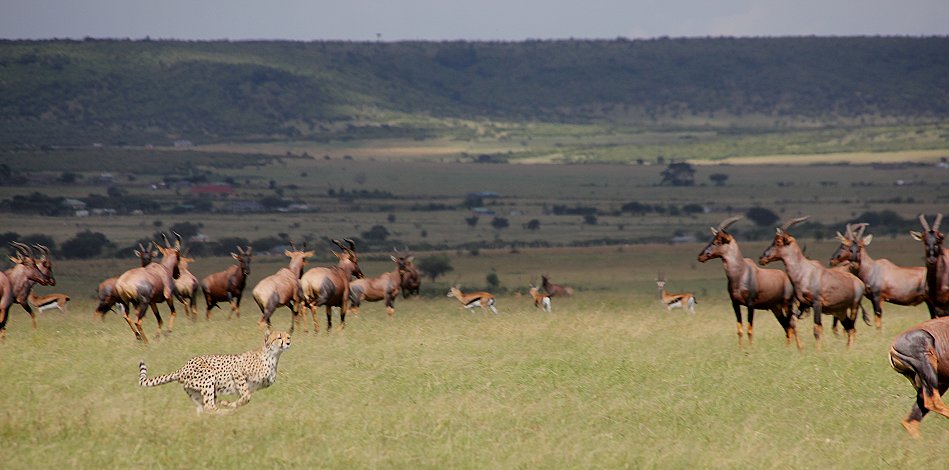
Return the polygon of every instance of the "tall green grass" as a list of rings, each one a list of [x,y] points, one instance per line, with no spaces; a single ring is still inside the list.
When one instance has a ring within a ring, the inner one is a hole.
[[[315,467],[608,468],[624,467],[817,468],[941,467],[949,462],[941,447],[949,437],[949,422],[936,415],[923,420],[921,440],[909,439],[898,423],[913,402],[913,387],[886,364],[887,345],[897,333],[927,316],[924,308],[887,307],[882,333],[861,324],[855,346],[848,352],[844,339],[826,335],[823,353],[815,353],[809,318],[800,322],[805,351],[785,347],[783,333],[768,312],[757,314],[755,344],[744,352],[738,351],[733,314],[725,296],[720,265],[690,267],[682,261],[695,254],[653,247],[639,252],[549,251],[514,256],[490,253],[454,260],[464,286],[482,282],[486,267],[494,266],[506,287],[518,287],[533,270],[551,270],[555,280],[579,287],[573,299],[554,299],[554,313],[544,314],[525,297],[499,296],[500,315],[466,312],[457,301],[439,296],[398,301],[395,318],[386,319],[381,305],[369,304],[340,331],[327,332],[320,313],[321,333],[295,331],[292,347],[282,356],[276,384],[254,394],[250,404],[227,416],[199,416],[177,383],[149,389],[137,386],[137,363],[144,358],[151,374],[171,372],[196,354],[241,352],[257,347],[263,338],[255,324],[260,315],[248,295],[240,319],[177,320],[174,334],[144,346],[136,342],[122,319],[112,313],[102,323],[90,320],[94,302],[84,294],[76,294],[67,314],[42,312],[35,332],[19,307],[14,307],[0,365],[0,438],[4,443],[4,467]],[[654,268],[662,257],[669,259],[670,288],[699,292],[698,313],[668,312],[655,301]],[[58,288],[85,292],[108,266],[80,270],[84,263],[62,263]],[[284,309],[274,315],[275,328],[287,328],[290,314]],[[255,279],[271,272],[276,263],[254,265]],[[156,322],[149,314],[145,330],[153,335]]]

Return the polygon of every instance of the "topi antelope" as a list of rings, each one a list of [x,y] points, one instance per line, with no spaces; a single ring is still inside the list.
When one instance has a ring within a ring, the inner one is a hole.
[[[399,256],[398,250],[394,249],[398,259],[401,281],[401,290],[403,298],[413,295],[418,296],[420,288],[420,278],[418,270],[414,263],[414,257],[410,254],[403,256]]]
[[[658,287],[659,297],[660,302],[667,307],[668,312],[673,308],[686,308],[690,313],[694,313],[694,307],[697,301],[692,293],[667,293],[664,289],[666,282],[664,273],[660,271],[656,282]]]
[[[157,303],[166,302],[170,310],[170,318],[167,332],[171,333],[176,315],[173,292],[175,279],[179,276],[178,264],[180,256],[181,240],[180,235],[176,234],[176,241],[174,245],[170,244],[167,237],[163,234],[165,246],[156,245],[162,257],[161,261],[157,263],[152,263],[144,267],[134,268],[120,275],[116,283],[116,289],[123,305],[131,305],[123,313],[124,318],[137,338],[147,344],[148,340],[143,328],[142,324],[146,309],[151,308],[158,324],[158,333],[156,337],[161,337],[163,322],[158,310]],[[130,309],[135,308],[136,320],[134,326],[129,316]]]
[[[569,297],[573,295],[574,291],[572,287],[551,283],[548,276],[546,274],[542,274],[542,288],[551,297]]]
[[[723,220],[717,228],[711,228],[713,238],[698,256],[697,260],[703,263],[715,258],[722,259],[727,281],[727,287],[737,322],[737,329],[739,348],[743,348],[742,341],[742,326],[741,306],[747,306],[747,328],[748,344],[752,345],[754,313],[755,308],[771,310],[777,320],[785,332],[788,345],[794,337],[799,351],[802,347],[801,342],[796,330],[796,318],[791,312],[794,291],[791,281],[783,271],[770,269],[761,269],[752,259],[743,257],[737,242],[726,229],[732,224],[741,219],[740,215]]]
[[[194,259],[186,256],[179,259],[179,277],[175,280],[174,293],[176,299],[184,305],[186,316],[194,322],[197,318],[197,312],[196,303],[198,292],[200,288],[197,278],[189,271],[190,264]]]
[[[288,266],[280,269],[274,274],[259,281],[252,291],[252,296],[260,309],[262,315],[259,325],[269,329],[271,324],[271,317],[276,309],[282,306],[289,306],[292,314],[290,332],[293,333],[295,324],[302,310],[302,295],[301,278],[308,258],[314,255],[314,251],[306,251],[306,242],[299,251],[291,240],[291,250],[285,250],[284,255],[290,258]],[[304,329],[306,329],[306,322],[304,321]]]
[[[923,214],[919,214],[919,220],[925,232],[911,232],[912,238],[923,242],[925,249],[926,287],[927,304],[930,308],[931,318],[940,317],[949,315],[949,249],[942,248],[944,234],[939,231],[939,227],[943,214],[937,214],[931,227],[927,222]]]
[[[363,278],[354,280],[350,284],[349,296],[352,314],[358,314],[361,301],[373,302],[384,301],[387,315],[391,318],[395,314],[394,302],[399,293],[402,282],[402,276],[405,271],[405,257],[389,256],[396,265],[396,269],[390,272],[386,272],[374,278]]]
[[[883,302],[907,306],[914,306],[926,301],[926,267],[900,267],[886,259],[873,260],[867,252],[866,247],[872,242],[872,235],[862,236],[868,224],[862,223],[853,226],[847,224],[844,236],[838,232],[836,236],[841,243],[830,259],[831,266],[846,263],[852,273],[862,280],[866,287],[865,295],[871,300],[877,329],[882,327]],[[933,308],[928,304],[931,314]]]
[[[926,321],[899,335],[893,342],[889,351],[889,362],[892,368],[906,377],[913,385],[917,392],[916,398],[908,416],[902,420],[902,425],[912,437],[919,437],[920,433],[919,428],[921,420],[930,410],[949,418],[949,408],[944,404],[942,397],[949,388],[949,316]]]
[[[29,303],[29,296],[34,285],[38,283],[42,285],[50,286],[55,285],[55,280],[52,276],[51,264],[49,250],[41,245],[33,245],[43,253],[42,258],[37,260],[30,246],[19,242],[13,242],[9,244],[16,249],[18,255],[9,257],[14,264],[12,268],[0,273],[0,340],[6,337],[6,324],[9,318],[9,309],[15,303],[21,305],[31,317],[33,329],[37,327],[35,315]],[[48,263],[47,267],[43,265],[44,261]]]
[[[499,314],[495,306],[496,302],[495,296],[487,292],[474,292],[466,294],[462,292],[458,286],[452,286],[446,296],[450,298],[453,297],[460,301],[464,307],[470,311],[476,307],[481,307],[485,312],[489,307],[494,314]]]
[[[780,260],[785,264],[787,273],[794,287],[796,299],[802,308],[809,307],[814,308],[814,334],[818,351],[820,350],[823,330],[821,314],[829,314],[839,319],[848,335],[848,348],[852,345],[855,334],[856,315],[865,289],[864,283],[851,273],[842,269],[827,268],[817,261],[806,258],[796,240],[787,230],[794,225],[807,220],[806,216],[793,219],[777,228],[775,237],[771,244],[762,254],[759,261],[764,266],[770,262]]]
[[[71,299],[68,295],[61,293],[56,293],[39,296],[32,292],[29,295],[29,300],[30,304],[36,307],[41,312],[51,309],[56,308],[64,313],[66,312],[67,302]]]
[[[121,300],[115,287],[118,276],[114,276],[103,281],[97,286],[97,297],[99,301],[98,305],[94,313],[94,318],[103,319],[105,313],[111,310],[118,303],[122,313],[125,314],[126,306],[121,303]],[[151,263],[152,259],[156,257],[160,254],[157,250],[152,248],[152,242],[149,242],[147,247],[139,243],[139,250],[134,250],[134,254],[140,259],[142,268]]]
[[[252,253],[252,247],[248,246],[246,251],[237,245],[237,253],[229,253],[238,263],[229,267],[225,270],[208,275],[199,282],[206,301],[206,319],[210,321],[211,309],[217,306],[218,302],[227,301],[230,305],[231,309],[228,315],[229,320],[234,313],[239,319],[240,315],[240,304],[247,277],[249,276]]]
[[[357,279],[365,277],[358,265],[355,243],[349,238],[343,240],[349,245],[344,246],[342,241],[335,239],[331,241],[341,249],[341,253],[332,252],[339,259],[336,267],[316,267],[309,270],[303,275],[301,282],[305,307],[309,309],[313,323],[314,331],[319,331],[319,326],[316,314],[316,307],[325,306],[327,322],[327,332],[331,331],[332,325],[332,307],[340,307],[340,330],[345,329],[345,318],[349,305],[349,288],[352,277]]]

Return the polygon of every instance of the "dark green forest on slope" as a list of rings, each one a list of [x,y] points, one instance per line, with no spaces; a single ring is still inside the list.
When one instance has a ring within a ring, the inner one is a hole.
[[[607,123],[647,127],[660,121],[688,126],[690,117],[760,116],[763,127],[804,118],[825,126],[845,121],[940,122],[949,118],[949,37],[799,37],[795,38],[718,38],[631,40],[571,40],[508,42],[209,42],[102,40],[1,41],[0,51],[0,147],[9,148],[55,145],[86,145],[94,141],[110,145],[168,144],[177,138],[196,142],[352,138],[380,136],[425,136],[454,119],[485,119],[563,123]]]

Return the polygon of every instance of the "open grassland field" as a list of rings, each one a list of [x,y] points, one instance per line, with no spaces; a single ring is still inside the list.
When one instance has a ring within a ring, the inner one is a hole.
[[[758,312],[754,347],[740,353],[720,262],[696,263],[699,244],[584,249],[483,250],[480,256],[452,255],[455,271],[435,284],[425,281],[423,298],[397,301],[395,318],[387,319],[380,304],[367,304],[343,331],[326,332],[322,314],[320,334],[295,330],[292,347],[282,356],[276,384],[254,394],[250,404],[227,416],[199,416],[177,383],[149,389],[138,387],[138,360],[145,359],[150,375],[174,371],[193,355],[242,352],[257,347],[263,337],[255,324],[260,316],[247,291],[241,317],[226,321],[224,312],[194,323],[179,316],[173,333],[143,347],[116,313],[101,322],[92,320],[94,284],[134,264],[131,260],[55,261],[57,285],[39,292],[67,292],[74,298],[66,315],[53,310],[39,314],[39,329],[32,331],[25,312],[14,306],[0,364],[0,436],[4,443],[4,468],[254,467],[593,468],[633,467],[800,468],[943,468],[949,461],[942,449],[949,436],[949,421],[937,415],[922,421],[922,439],[910,439],[899,425],[912,403],[914,390],[885,360],[889,343],[898,332],[928,317],[924,308],[885,307],[883,331],[860,324],[855,345],[848,352],[843,339],[826,335],[823,353],[815,353],[809,316],[800,321],[804,352],[784,346],[783,332],[768,312]],[[499,315],[465,312],[457,301],[443,297],[451,280],[476,289],[493,269],[508,293],[498,296]],[[578,289],[574,298],[554,300],[554,311],[546,315],[513,293],[543,272]],[[654,278],[659,267],[666,272],[669,290],[692,290],[700,299],[694,316],[659,306]],[[905,238],[875,241],[873,255],[919,265],[919,244]],[[260,256],[252,264],[251,286],[286,261]],[[192,270],[200,276],[229,264],[225,258],[198,259]],[[831,243],[809,240],[809,255],[823,260],[834,248]],[[390,268],[391,263],[365,261],[362,268],[369,276]],[[766,242],[742,242],[744,255],[757,258]],[[275,328],[288,327],[290,314],[283,308],[274,315]],[[155,333],[154,317],[145,320],[146,332]]]
[[[103,233],[120,248],[182,221],[201,225],[200,232],[213,240],[237,236],[250,240],[279,236],[326,238],[347,236],[359,239],[374,226],[384,226],[389,236],[374,245],[379,251],[406,245],[418,249],[450,249],[475,246],[609,244],[668,241],[677,235],[705,239],[708,226],[753,207],[768,209],[783,219],[804,214],[829,228],[814,234],[826,237],[866,212],[892,211],[915,226],[917,213],[944,212],[949,198],[949,169],[937,166],[939,153],[868,155],[857,164],[840,163],[833,155],[823,164],[795,165],[795,157],[765,165],[695,165],[694,186],[659,185],[666,165],[646,164],[523,165],[459,163],[348,157],[344,154],[303,156],[299,153],[279,155],[106,149],[69,151],[0,153],[0,162],[22,177],[16,185],[0,186],[4,225],[20,234],[45,233],[60,243],[84,230]],[[118,207],[116,216],[76,217],[59,202],[54,203],[58,216],[43,215],[45,209],[19,209],[14,197],[31,197],[38,192],[42,197],[84,199],[93,207]],[[734,227],[736,233],[762,238],[773,234],[773,225],[757,227],[747,219]],[[225,182],[232,194],[196,194],[196,185]],[[486,210],[472,227],[466,222],[477,205]],[[469,193],[496,193],[466,205]],[[491,224],[495,217],[506,219],[508,226],[500,229]],[[871,232],[892,231],[895,227],[871,226]],[[712,175],[725,175],[724,185],[714,184]],[[249,203],[258,205],[248,213],[238,206]],[[137,207],[145,207],[143,214],[130,214]]]

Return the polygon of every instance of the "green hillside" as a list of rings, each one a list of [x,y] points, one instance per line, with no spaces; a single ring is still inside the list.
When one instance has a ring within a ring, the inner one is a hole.
[[[2,41],[0,50],[0,147],[90,144],[167,144],[179,138],[200,142],[410,136],[420,138],[451,127],[451,118],[578,123],[607,122],[629,126],[690,125],[694,118],[738,119],[756,115],[762,126],[864,122],[934,122],[949,118],[949,38],[854,37],[850,38],[732,38],[583,41],[354,43],[350,42],[201,42],[97,40]]]

